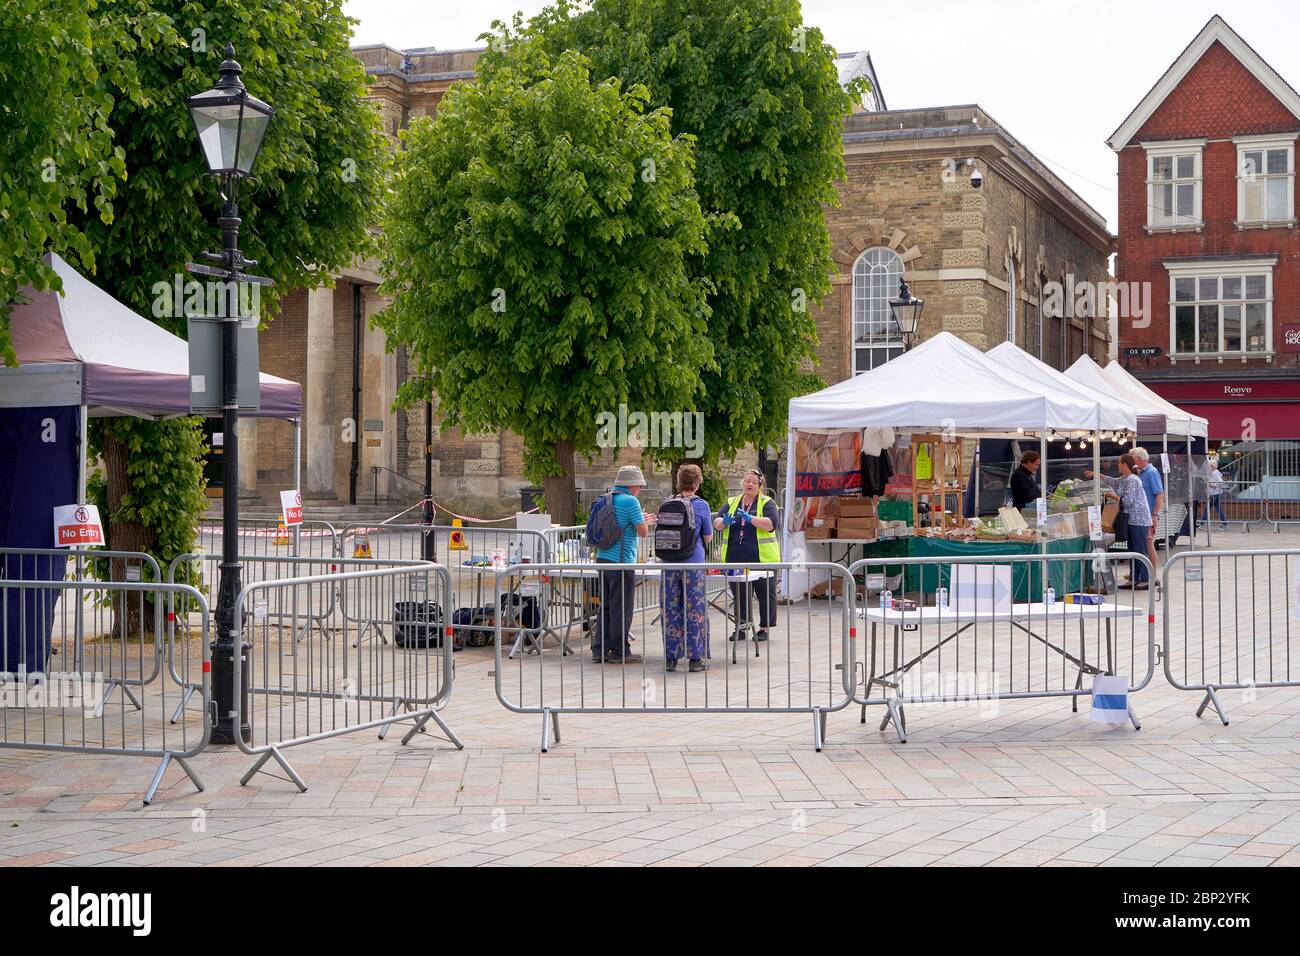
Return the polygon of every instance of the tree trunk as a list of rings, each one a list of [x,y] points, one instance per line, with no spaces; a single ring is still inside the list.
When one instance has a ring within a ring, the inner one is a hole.
[[[109,548],[116,551],[151,552],[156,544],[155,536],[150,529],[136,522],[117,520],[113,517],[121,510],[123,498],[131,491],[127,467],[130,453],[128,447],[113,434],[110,429],[105,429],[101,440],[101,453],[106,475],[107,514],[103,516],[106,526],[106,540]],[[137,637],[141,634],[142,602],[136,595],[124,595],[113,601],[113,633],[115,637]],[[124,562],[119,559],[109,561],[111,582],[125,580]]]
[[[543,480],[543,491],[547,509],[553,521],[562,524],[571,524],[577,520],[577,499],[575,485],[574,463],[575,459],[574,446],[572,440],[559,440],[554,443],[555,460],[563,471],[562,475],[546,475]]]

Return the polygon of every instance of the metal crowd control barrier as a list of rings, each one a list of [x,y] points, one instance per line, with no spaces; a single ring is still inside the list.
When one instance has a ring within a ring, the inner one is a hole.
[[[1248,532],[1253,524],[1265,523],[1265,502],[1262,494],[1255,496],[1249,496],[1249,491],[1257,486],[1245,482],[1224,480],[1219,502],[1228,525],[1241,524],[1242,530]],[[1218,521],[1218,513],[1212,502],[1209,509],[1209,521]]]
[[[1300,523],[1300,477],[1272,477],[1265,487],[1265,519],[1272,524],[1276,533],[1280,533],[1282,524],[1293,524]]]
[[[156,559],[146,553],[90,549],[40,549],[0,548],[0,578],[35,580],[58,580],[85,581],[99,579],[128,582],[157,582],[162,579]],[[142,706],[132,687],[138,688],[153,681],[162,666],[163,657],[161,644],[156,644],[150,671],[130,676],[123,674],[108,674],[105,678],[104,694],[99,698],[96,716],[102,716],[103,708],[118,688],[138,711]],[[144,613],[147,598],[142,593],[133,603],[128,612],[138,616]],[[75,669],[80,667],[79,656],[68,663]],[[77,643],[73,653],[79,653],[82,647]]]
[[[175,727],[168,723],[170,683],[160,678],[159,662],[164,651],[169,664],[195,673],[204,701],[210,701],[209,612],[202,595],[192,587],[151,581],[26,580],[9,577],[0,580],[0,747],[156,758],[160,761],[143,796],[145,805],[152,803],[168,767],[174,760],[201,792],[205,787],[187,761],[206,747],[212,727],[210,706]],[[163,606],[174,598],[186,602],[198,638],[178,645],[170,641],[163,625]],[[108,709],[105,702],[114,687],[121,687],[134,706]],[[51,670],[54,652],[71,666],[66,670]],[[6,553],[5,562],[12,570],[15,552]]]
[[[537,613],[535,602],[519,599],[493,602],[492,578],[499,563],[542,562],[549,558],[554,537],[548,532],[478,526],[390,525],[346,525],[340,540],[344,555],[363,551],[377,559],[417,559],[427,553],[435,556],[451,576],[451,599],[448,606],[449,623],[454,624],[458,640],[488,644],[495,632],[498,616],[514,623],[532,621]]]
[[[857,628],[865,642],[862,677],[854,673],[849,683],[865,724],[868,704],[886,707],[880,730],[893,723],[900,743],[907,740],[905,704],[962,703],[1068,696],[1077,712],[1078,698],[1094,693],[1083,685],[1084,677],[1128,675],[1128,694],[1136,693],[1151,681],[1155,667],[1154,587],[1149,584],[1146,593],[1121,590],[1098,605],[1067,603],[1067,596],[1095,591],[1112,571],[1123,584],[1122,571],[1152,567],[1144,554],[1093,553],[893,558],[867,558],[850,566],[850,574],[863,580],[864,599],[859,600]],[[1137,730],[1141,726],[1130,704],[1126,716]],[[1049,586],[1055,593],[1047,603]],[[856,647],[849,660],[857,661]]]
[[[1259,688],[1300,687],[1300,550],[1204,551],[1171,555],[1163,570],[1166,601],[1163,624],[1163,652],[1165,677],[1175,688],[1204,694],[1196,713],[1199,718],[1211,704],[1225,727],[1230,722],[1220,692],[1240,689],[1250,698]]]
[[[450,576],[445,568],[425,562],[408,566],[347,570],[340,573],[255,582],[244,586],[235,603],[235,619],[242,622],[243,653],[238,656],[234,676],[236,726],[246,725],[245,733],[236,735],[240,749],[258,759],[240,780],[244,785],[273,758],[302,792],[307,787],[282,753],[288,748],[368,729],[386,730],[392,723],[414,721],[401,743],[406,744],[432,720],[458,749],[464,748],[437,711],[450,699],[452,684],[451,634],[444,612],[451,600]],[[314,618],[336,588],[339,593],[338,631],[309,630],[307,640],[298,641],[296,619]],[[359,620],[393,628],[392,643],[372,641],[357,649],[350,640]],[[239,688],[245,679],[249,688],[248,713],[243,712]]]
[[[417,561],[367,560],[333,557],[241,556],[241,582],[245,585],[261,581],[275,581],[287,578],[317,576],[334,573],[340,569],[353,570],[399,566],[420,566],[426,563]],[[219,585],[220,554],[193,553],[179,556],[168,565],[167,581],[174,584],[177,571],[184,568],[186,581],[192,582],[215,606]],[[313,627],[326,637],[329,631],[338,626],[335,616],[339,611],[340,593],[336,590],[326,589],[322,592],[327,601],[323,607],[314,608],[311,615],[298,614],[294,605],[271,616],[278,620],[289,621],[297,628],[294,635],[296,641],[304,640]],[[169,676],[185,690],[171,719],[174,724],[200,686],[173,672]],[[382,639],[387,641],[378,622],[352,621],[363,625],[356,638],[355,647],[371,629]],[[168,607],[168,629],[175,630],[178,619],[184,629],[184,620],[173,613],[173,609]]]
[[[541,751],[558,742],[560,713],[666,714],[675,713],[809,714],[813,719],[814,748],[822,749],[828,713],[848,707],[850,690],[845,682],[852,606],[851,580],[843,567],[835,564],[603,563],[576,561],[518,565],[494,572],[497,603],[511,594],[536,601],[540,617],[527,653],[507,658],[506,649],[519,641],[508,622],[497,619],[495,685],[498,700],[510,711],[542,716]],[[778,577],[792,567],[820,571],[838,582],[839,598],[828,602],[809,597],[777,606]],[[641,600],[637,591],[653,591],[653,599]]]
[[[310,520],[289,528],[282,529],[277,519],[245,519],[239,521],[239,553],[241,557],[297,556],[325,558],[339,553],[339,533],[329,521]],[[198,527],[198,550],[207,553],[220,554],[222,550],[223,528],[221,521],[201,521]]]

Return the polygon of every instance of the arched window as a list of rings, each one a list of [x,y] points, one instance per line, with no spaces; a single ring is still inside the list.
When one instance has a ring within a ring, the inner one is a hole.
[[[903,353],[901,333],[894,321],[889,305],[890,299],[897,296],[903,271],[902,259],[892,250],[885,247],[874,247],[863,252],[854,264],[852,276],[853,326],[853,375],[868,371]]]

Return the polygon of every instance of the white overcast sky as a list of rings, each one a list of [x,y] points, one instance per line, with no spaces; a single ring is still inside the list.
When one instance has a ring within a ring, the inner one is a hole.
[[[1294,0],[1258,0],[1243,6],[1197,0],[1158,3],[1151,0],[915,0],[911,4],[865,0],[802,0],[805,23],[818,25],[838,52],[869,49],[889,108],[901,108],[978,103],[1106,217],[1114,231],[1116,218],[1115,157],[1104,142],[1213,14],[1218,13],[1293,86],[1300,86],[1300,11]],[[345,11],[358,21],[355,43],[384,43],[399,48],[430,46],[445,49],[474,46],[494,18],[506,19],[517,9],[530,16],[546,5],[546,0],[344,0]]]

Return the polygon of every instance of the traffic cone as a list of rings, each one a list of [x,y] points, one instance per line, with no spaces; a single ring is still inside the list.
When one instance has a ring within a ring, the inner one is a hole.
[[[463,532],[462,520],[456,517],[453,521],[453,529],[450,536],[449,550],[467,550]]]
[[[290,544],[286,524],[281,520],[278,524],[276,535],[272,543],[277,546],[286,546]]]

